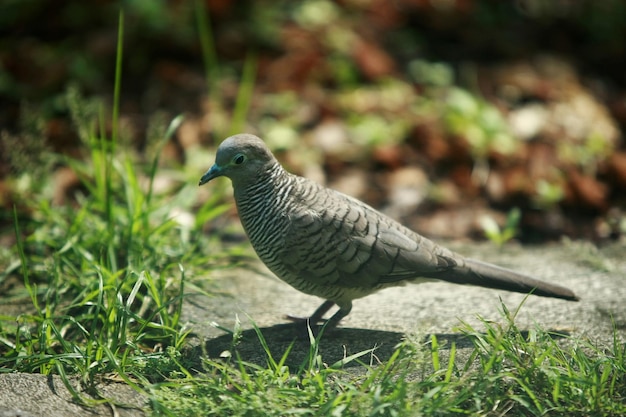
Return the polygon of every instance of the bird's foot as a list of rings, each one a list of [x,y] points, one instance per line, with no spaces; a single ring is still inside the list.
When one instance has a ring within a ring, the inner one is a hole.
[[[290,315],[286,315],[284,318],[294,323],[294,325],[298,340],[311,342],[313,338],[319,337],[327,326],[328,321],[327,319],[308,317],[299,317]]]
[[[312,317],[314,316],[308,317],[304,317],[289,315],[285,315],[284,318],[285,319],[292,322],[297,323],[301,323],[305,324],[314,325],[322,323],[322,324],[326,322],[327,320],[322,318]]]
[[[297,323],[301,322],[308,323],[310,325],[314,325],[327,322],[322,318],[335,303],[327,300],[319,306],[313,314],[309,317],[301,317],[289,315],[286,316],[286,319]]]
[[[311,335],[315,337],[321,334],[325,328],[331,329],[334,328],[345,314],[340,311],[326,321],[323,317],[335,303],[327,300],[321,305],[318,308],[310,317],[306,318],[288,315],[285,318],[295,323],[299,330],[298,331],[301,339],[310,339]]]

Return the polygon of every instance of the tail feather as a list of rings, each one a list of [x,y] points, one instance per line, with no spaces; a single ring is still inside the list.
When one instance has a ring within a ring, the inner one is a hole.
[[[472,259],[466,258],[464,267],[458,267],[447,271],[441,274],[438,278],[453,283],[473,285],[522,293],[530,293],[539,296],[558,298],[573,301],[578,301],[579,299],[572,291],[564,287],[539,280],[516,272],[505,268]]]

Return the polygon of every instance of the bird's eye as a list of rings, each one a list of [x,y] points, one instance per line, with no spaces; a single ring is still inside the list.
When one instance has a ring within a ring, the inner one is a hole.
[[[236,165],[238,165],[242,164],[245,160],[245,156],[243,154],[239,154],[235,156],[233,160]]]

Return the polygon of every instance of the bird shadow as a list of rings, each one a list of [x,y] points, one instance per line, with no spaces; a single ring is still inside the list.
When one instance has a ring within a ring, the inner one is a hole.
[[[243,361],[265,367],[271,358],[277,362],[288,352],[284,362],[286,366],[300,366],[311,358],[312,351],[317,350],[313,355],[320,354],[324,362],[330,365],[352,355],[371,350],[372,354],[381,361],[389,359],[396,347],[405,337],[404,333],[350,328],[337,328],[327,332],[317,338],[318,342],[317,346],[313,345],[310,339],[304,335],[301,328],[293,323],[289,323],[260,328],[244,330],[235,341],[230,333],[208,340],[202,345],[194,347],[190,357],[203,357],[211,359],[215,359],[230,355],[235,355]],[[360,359],[368,362],[371,356],[367,356]],[[350,362],[345,366],[354,366],[357,362]]]
[[[203,344],[192,347],[186,356],[188,360],[201,367],[202,357],[214,360],[234,356],[244,362],[264,367],[271,361],[279,362],[285,354],[284,364],[290,367],[300,367],[316,355],[320,355],[324,363],[330,365],[343,361],[352,355],[359,355],[359,361],[345,361],[343,368],[358,366],[363,363],[384,363],[390,359],[400,343],[404,342],[408,337],[406,333],[399,332],[353,328],[336,328],[324,333],[317,340],[317,345],[313,344],[309,338],[302,336],[301,328],[292,323],[259,328],[244,330],[234,340],[232,332],[208,340]],[[475,348],[475,336],[462,333],[435,333],[411,339],[428,346],[431,342],[432,336],[436,337],[439,352],[449,351],[453,344],[457,350]],[[561,335],[552,333],[551,337],[555,339],[568,336],[561,331]],[[520,331],[523,337],[528,338],[529,331]]]

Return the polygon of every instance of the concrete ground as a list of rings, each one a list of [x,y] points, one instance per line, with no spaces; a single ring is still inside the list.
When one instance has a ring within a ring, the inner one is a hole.
[[[522,329],[531,329],[537,324],[543,328],[569,334],[577,338],[587,338],[600,344],[611,344],[614,326],[622,339],[626,339],[626,246],[620,243],[597,250],[587,243],[566,243],[529,247],[507,246],[501,251],[488,244],[454,244],[451,248],[468,256],[505,266],[571,288],[581,299],[580,303],[531,296],[525,301],[516,318],[517,325]],[[434,333],[444,347],[454,340],[457,345],[457,360],[470,350],[471,344],[458,329],[462,321],[481,330],[481,318],[502,323],[501,300],[512,312],[523,302],[524,295],[435,282],[388,289],[355,302],[352,312],[337,328],[321,337],[320,352],[325,363],[332,364],[348,355],[376,347],[374,355],[362,358],[366,362],[385,361],[407,334],[425,338]],[[232,349],[232,336],[218,327],[233,329],[238,316],[244,330],[242,338],[236,349],[244,361],[266,364],[266,357],[252,328],[252,319],[261,330],[273,356],[278,359],[295,339],[287,364],[296,366],[302,363],[309,350],[309,342],[298,338],[299,333],[294,324],[283,319],[286,314],[306,316],[318,306],[321,300],[298,292],[271,275],[260,263],[254,263],[252,269],[234,269],[212,274],[213,280],[209,290],[219,291],[220,295],[212,297],[189,293],[184,308],[184,318],[194,328],[195,354],[217,358],[225,351]],[[122,384],[108,384],[105,388],[110,396],[133,406],[129,408],[102,405],[95,408],[85,408],[72,403],[70,394],[58,378],[39,375],[0,373],[0,417],[35,416],[102,416],[107,415],[140,416],[144,399],[130,388]]]

